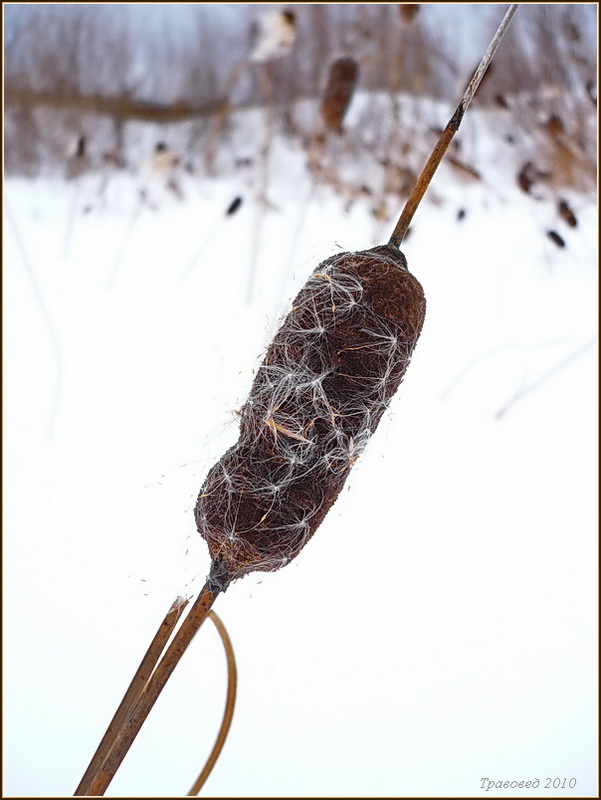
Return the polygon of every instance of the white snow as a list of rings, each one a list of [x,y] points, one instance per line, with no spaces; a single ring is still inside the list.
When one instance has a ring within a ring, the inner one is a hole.
[[[568,195],[580,223],[573,230],[560,221],[553,201],[534,202],[516,188],[513,168],[498,157],[498,142],[489,134],[469,140],[477,165],[489,165],[486,183],[462,183],[444,166],[431,191],[442,203],[424,202],[403,249],[429,300],[425,327],[403,385],[335,506],[300,556],[279,573],[254,575],[233,584],[214,607],[229,629],[238,659],[239,693],[231,734],[203,793],[210,796],[486,796],[481,780],[519,781],[576,778],[577,785],[560,796],[594,795],[597,789],[596,741],[597,319],[597,214],[593,198]],[[311,186],[300,151],[277,139],[271,152],[267,210],[253,203],[254,171],[229,169],[219,180],[190,176],[183,181],[184,202],[165,191],[155,194],[156,208],[140,207],[136,182],[128,175],[112,177],[104,206],[96,198],[100,178],[82,177],[79,187],[52,179],[6,181],[4,305],[5,471],[5,793],[14,796],[63,796],[72,794],[157,626],[178,593],[198,590],[209,568],[208,553],[194,526],[193,506],[205,472],[237,437],[236,413],[287,303],[317,263],[341,249],[364,249],[387,239],[395,222],[377,223],[359,200],[348,209],[328,189]],[[175,796],[185,794],[202,766],[218,730],[225,696],[225,664],[218,637],[207,623],[182,661],[107,793],[113,796]],[[557,228],[568,245],[561,251],[544,233]],[[224,211],[237,194],[245,198],[238,212],[227,218]],[[495,796],[525,796],[517,790],[494,790]],[[255,274],[250,303],[246,299],[250,268]]]

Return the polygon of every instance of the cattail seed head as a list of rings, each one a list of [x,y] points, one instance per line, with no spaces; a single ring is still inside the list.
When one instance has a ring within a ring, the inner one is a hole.
[[[295,557],[309,540],[340,493],[351,468],[362,451],[403,378],[424,321],[425,299],[421,285],[408,271],[404,255],[391,244],[359,252],[338,254],[319,265],[295,298],[292,308],[268,349],[241,413],[240,439],[209,472],[194,510],[199,532],[207,542],[213,560],[232,580],[254,571],[275,571]]]
[[[408,23],[412,22],[417,15],[420,9],[420,4],[399,4],[398,8],[400,16],[403,21]]]
[[[321,105],[321,114],[323,122],[328,129],[341,132],[343,119],[351,100],[357,82],[359,70],[357,62],[347,57],[339,59],[331,64],[329,73],[328,82]]]

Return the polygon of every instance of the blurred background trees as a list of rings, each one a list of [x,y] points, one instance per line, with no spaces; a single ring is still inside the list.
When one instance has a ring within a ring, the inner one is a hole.
[[[168,14],[159,6],[59,4],[5,5],[5,166],[7,175],[70,174],[75,158],[79,172],[113,167],[137,170],[152,148],[148,141],[165,140],[175,147],[191,173],[216,169],[214,154],[227,144],[230,116],[245,108],[261,109],[271,134],[279,130],[306,150],[310,169],[341,191],[362,192],[365,171],[384,165],[386,190],[402,194],[436,134],[419,101],[440,100],[451,112],[497,24],[504,7],[487,4],[459,6],[400,4],[189,5]],[[538,179],[586,189],[594,185],[596,170],[596,4],[534,4],[521,7],[474,102],[481,108],[507,116],[524,164],[538,156]],[[360,113],[333,131],[320,114],[331,65],[339,58],[353,59],[357,67],[356,92],[369,96]],[[362,162],[363,172],[345,180],[341,166],[345,162]],[[281,23],[288,26],[285,43],[270,42]],[[479,172],[456,155],[461,168]]]

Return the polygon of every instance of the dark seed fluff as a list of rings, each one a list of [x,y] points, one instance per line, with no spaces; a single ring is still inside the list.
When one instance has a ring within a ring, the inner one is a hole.
[[[362,451],[403,378],[423,324],[426,304],[421,285],[408,271],[404,255],[390,244],[359,252],[336,255],[319,265],[296,297],[293,306],[268,349],[241,413],[240,438],[210,471],[198,497],[195,513],[198,530],[207,542],[213,561],[232,580],[255,570],[275,571],[295,557],[314,533],[339,494],[354,463]]]

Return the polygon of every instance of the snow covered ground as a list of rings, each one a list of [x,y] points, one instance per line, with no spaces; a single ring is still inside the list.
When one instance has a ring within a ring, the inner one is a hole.
[[[494,789],[496,796],[591,796],[597,792],[596,692],[597,436],[597,213],[593,200],[570,195],[579,226],[570,229],[557,219],[556,200],[535,202],[519,191],[506,164],[497,163],[493,183],[462,183],[444,167],[432,188],[440,203],[425,202],[403,249],[429,300],[425,327],[403,385],[327,519],[297,559],[277,574],[256,574],[233,584],[215,605],[233,640],[239,667],[239,695],[230,737],[203,794],[210,796],[485,796],[482,781],[539,781],[538,789]],[[348,208],[327,189],[311,187],[300,151],[280,141],[274,143],[267,186],[273,209],[263,210],[253,202],[253,173],[240,167],[217,179],[187,177],[182,202],[158,185],[150,188],[155,207],[139,207],[139,183],[125,175],[111,178],[104,206],[97,201],[99,179],[6,181],[5,292],[5,794],[15,796],[71,795],[160,620],[178,593],[198,590],[209,568],[207,549],[194,528],[193,507],[206,470],[237,437],[237,416],[266,346],[294,294],[317,263],[336,251],[362,249],[386,241],[395,222],[377,222],[359,201]],[[107,793],[113,796],[183,796],[204,763],[219,726],[225,694],[225,662],[215,630],[207,623],[187,653]],[[550,227],[560,232],[568,245],[561,250],[545,234]],[[224,215],[236,195],[244,198],[237,214]],[[566,778],[565,790],[546,782]]]

